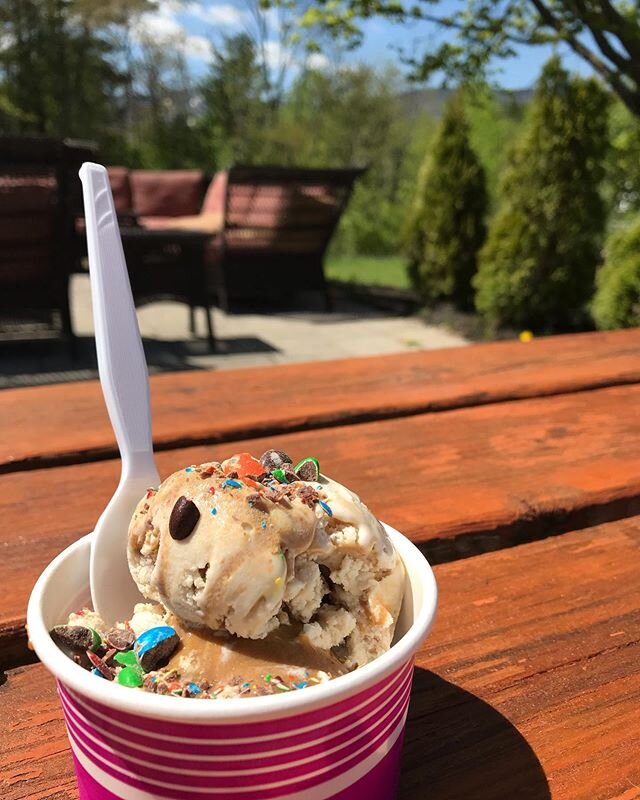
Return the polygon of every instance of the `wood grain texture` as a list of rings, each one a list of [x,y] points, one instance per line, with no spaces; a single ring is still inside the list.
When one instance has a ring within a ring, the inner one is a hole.
[[[436,563],[640,512],[640,386],[629,386],[410,417],[235,443],[232,450],[248,450],[258,454],[274,445],[298,458],[317,454],[325,471],[360,494],[377,515],[421,544]],[[1,536],[0,584],[5,588],[0,601],[0,653],[20,630],[30,589],[39,572],[54,555],[92,527],[116,486],[119,466],[115,460],[0,475],[0,517],[4,523]],[[158,459],[161,475],[188,464],[229,456],[232,451],[226,444],[160,453]]]
[[[633,518],[435,568],[441,596],[437,624],[419,654],[404,752],[400,800],[550,800],[631,800],[640,796],[640,766],[636,748],[640,737],[640,670],[640,617],[636,592],[640,579],[640,518]],[[65,736],[51,677],[39,665],[12,670],[0,695],[9,724],[0,734],[0,782],[5,800],[29,798],[73,798],[70,757],[65,754]]]
[[[367,420],[471,406],[507,400],[640,382],[640,330],[543,338],[527,344],[504,342],[455,349],[217,372],[181,372],[151,378],[155,443],[160,450],[202,443],[214,443]],[[71,463],[115,456],[115,444],[97,381],[11,390],[0,393],[0,419],[7,421],[0,444],[0,472],[54,464]]]

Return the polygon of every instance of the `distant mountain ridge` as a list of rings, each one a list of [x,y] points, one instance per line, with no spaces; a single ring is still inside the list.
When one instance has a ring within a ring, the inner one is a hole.
[[[422,113],[426,113],[435,118],[441,118],[445,106],[456,89],[444,89],[426,88],[413,90],[400,94],[399,98],[405,113],[410,116],[416,116]],[[533,98],[534,89],[522,89],[520,90],[502,90],[496,91],[496,95],[501,102],[506,105],[513,104],[517,106],[524,106]]]

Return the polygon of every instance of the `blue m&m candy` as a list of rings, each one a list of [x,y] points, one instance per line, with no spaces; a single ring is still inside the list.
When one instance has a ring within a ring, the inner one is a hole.
[[[140,665],[146,673],[165,665],[179,644],[180,640],[176,630],[170,626],[157,626],[144,632],[135,640],[134,651]]]

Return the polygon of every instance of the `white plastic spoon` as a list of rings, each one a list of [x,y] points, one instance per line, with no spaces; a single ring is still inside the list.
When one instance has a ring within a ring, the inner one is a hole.
[[[143,600],[129,572],[126,554],[128,525],[136,505],[148,487],[158,485],[159,478],[153,457],[148,376],[107,170],[101,165],[85,162],[80,170],[83,191],[96,345],[101,386],[122,459],[121,479],[115,493],[97,523],[92,538],[90,565],[90,581],[93,606],[107,624],[130,618],[134,604]]]

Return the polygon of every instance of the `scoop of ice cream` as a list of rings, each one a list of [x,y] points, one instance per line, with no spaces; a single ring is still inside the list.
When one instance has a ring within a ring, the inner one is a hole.
[[[402,564],[381,524],[353,492],[320,474],[315,480],[299,480],[284,453],[259,461],[244,453],[220,464],[214,462],[186,468],[169,476],[160,486],[140,501],[130,525],[128,554],[131,573],[144,596],[160,603],[188,626],[227,631],[243,638],[262,639],[282,625],[296,624],[302,631],[299,637],[313,647],[337,654],[349,669],[362,665],[389,649],[402,599],[404,576]]]

